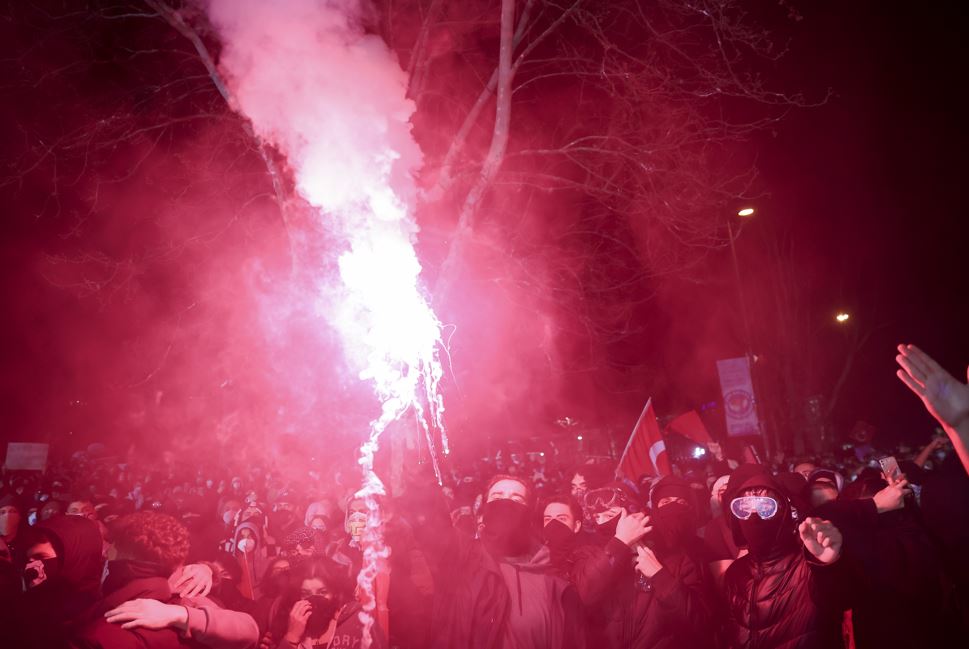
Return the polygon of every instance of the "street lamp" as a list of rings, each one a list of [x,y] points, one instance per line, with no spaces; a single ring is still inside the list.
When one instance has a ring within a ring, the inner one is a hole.
[[[851,317],[849,313],[845,312],[839,312],[835,317],[837,322],[842,324],[848,321]]]
[[[744,334],[745,350],[752,381],[756,393],[758,383],[755,376],[754,362],[755,358],[751,350],[751,335],[744,291],[735,244],[735,240],[739,236],[739,232],[735,233],[732,221],[728,219],[727,223],[732,262],[739,300]],[[759,417],[766,454],[771,457],[772,444],[768,432],[763,429],[763,420]],[[737,216],[745,219],[753,216],[756,210],[752,207],[745,207],[737,210]]]

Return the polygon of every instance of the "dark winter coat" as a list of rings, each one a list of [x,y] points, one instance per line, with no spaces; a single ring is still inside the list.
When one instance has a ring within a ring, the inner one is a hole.
[[[844,572],[841,560],[829,566],[811,561],[801,546],[792,544],[790,550],[770,559],[756,560],[749,554],[737,559],[726,572],[724,588],[728,610],[725,632],[726,646],[732,649],[830,649],[842,647],[841,628],[843,605],[839,588],[844,585]]]
[[[662,649],[667,647],[696,648],[712,646],[715,622],[705,563],[681,552],[657,556],[664,567],[650,579],[641,576],[634,568],[635,552],[616,538],[612,538],[604,545],[577,549],[573,578],[582,603],[586,606],[590,646],[598,648]]]

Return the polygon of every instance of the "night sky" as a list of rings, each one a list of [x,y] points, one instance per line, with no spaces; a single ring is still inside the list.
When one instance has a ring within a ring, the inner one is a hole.
[[[915,444],[926,441],[933,423],[916,400],[894,376],[896,343],[917,343],[961,379],[969,362],[969,271],[966,266],[965,151],[969,143],[964,86],[966,55],[965,24],[954,5],[827,1],[794,4],[802,19],[793,22],[769,11],[779,41],[789,38],[790,52],[770,70],[771,82],[812,102],[828,97],[821,105],[790,109],[783,120],[755,136],[751,144],[761,175],[754,219],[745,224],[737,246],[741,274],[761,332],[776,326],[757,301],[765,291],[765,241],[779,237],[795,243],[801,302],[811,333],[804,347],[822,358],[819,382],[834,382],[847,335],[832,319],[842,308],[853,315],[848,325],[870,335],[855,360],[830,421],[840,437],[860,418],[876,425],[885,443],[903,438]],[[103,386],[123,391],[116,380],[92,381],[103,354],[139,352],[133,329],[119,324],[116,305],[55,286],[44,260],[68,246],[70,225],[37,217],[17,184],[5,183],[0,296],[5,306],[0,428],[6,440],[66,440],[68,430],[79,441],[93,441],[128,424],[111,406],[121,397],[91,394]],[[730,260],[727,249],[719,249],[687,277],[668,280],[640,312],[648,333],[609,352],[632,365],[624,385],[576,372],[560,380],[575,383],[550,394],[541,385],[542,372],[535,372],[534,402],[550,401],[518,417],[514,409],[493,418],[511,430],[543,420],[537,435],[554,429],[553,419],[567,415],[609,427],[631,425],[646,396],[658,397],[660,414],[673,414],[717,399],[714,360],[742,354]],[[137,278],[154,297],[125,323],[192,323],[193,305],[179,300],[182,275],[153,278],[150,273]],[[4,143],[17,141],[19,114],[41,110],[53,120],[70,107],[56,92],[51,106],[34,96],[26,107],[12,82],[3,89]],[[179,358],[178,345],[166,352],[170,335],[145,352],[144,370],[128,378],[139,387],[166,376],[153,374],[157,358]],[[228,242],[239,251],[276,236],[264,220],[256,219]],[[119,245],[117,238],[157,237],[151,228],[134,225],[97,233],[103,246]],[[192,256],[179,262],[179,272],[211,271],[204,260]],[[224,261],[227,274],[246,264],[241,253]],[[183,385],[184,393],[168,390],[188,410],[192,389]],[[544,354],[508,358],[507,362],[531,363]],[[257,363],[262,350],[232,363]],[[327,394],[330,405],[341,403],[341,394]],[[111,344],[114,337],[135,347]],[[3,33],[18,28],[8,20]],[[100,54],[110,57],[110,40]]]
[[[965,245],[967,240],[964,153],[969,140],[965,119],[966,96],[957,80],[967,59],[964,18],[953,3],[936,3],[926,8],[890,2],[818,2],[805,6],[792,45],[791,74],[818,92],[829,86],[835,93],[824,107],[794,112],[762,145],[761,169],[770,191],[770,218],[780,219],[817,252],[816,262],[826,280],[815,305],[826,315],[846,307],[854,316],[853,325],[875,330],[847,383],[840,414],[848,427],[857,417],[878,425],[882,434],[922,441],[934,422],[925,415],[919,402],[894,378],[894,345],[904,342],[920,345],[962,380],[969,357],[969,292]]]

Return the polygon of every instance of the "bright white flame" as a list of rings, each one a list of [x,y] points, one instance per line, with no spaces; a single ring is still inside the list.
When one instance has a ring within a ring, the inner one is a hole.
[[[836,315],[835,318],[839,323],[843,323],[849,320],[851,315],[845,312],[841,312]]]
[[[381,38],[364,33],[362,0],[288,0],[283,4],[260,0],[208,0],[208,13],[224,42],[219,63],[234,95],[234,108],[250,119],[257,134],[274,145],[287,157],[299,194],[318,210],[321,229],[340,239],[338,266],[341,286],[334,286],[329,277],[317,277],[316,307],[340,333],[345,354],[362,379],[370,383],[380,404],[380,414],[372,421],[359,457],[364,482],[356,495],[364,499],[370,511],[364,541],[364,564],[358,579],[363,597],[364,649],[369,645],[375,605],[374,579],[382,570],[389,552],[383,544],[377,498],[385,489],[372,468],[379,438],[387,426],[413,408],[424,430],[439,479],[432,432],[438,429],[444,454],[448,453],[439,383],[443,374],[438,352],[442,348],[440,323],[419,288],[421,267],[413,245],[417,230],[412,214],[416,187],[414,178],[422,163],[422,154],[412,136],[409,121],[415,106],[406,97],[407,77]],[[316,243],[317,230],[310,228],[296,234]],[[318,259],[321,270],[328,260]]]
[[[739,217],[745,217],[752,216],[755,212],[754,208],[748,208],[750,207],[741,209],[737,213]]]

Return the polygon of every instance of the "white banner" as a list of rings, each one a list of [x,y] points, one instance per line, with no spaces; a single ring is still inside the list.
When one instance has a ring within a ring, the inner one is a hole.
[[[746,356],[741,358],[726,359],[717,361],[717,365],[722,393],[727,433],[729,437],[752,436],[759,436],[761,432],[756,409],[756,405],[750,371],[749,360]]]
[[[48,456],[49,445],[45,443],[26,443],[8,442],[5,465],[6,470],[36,470],[41,471],[45,470]]]

